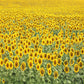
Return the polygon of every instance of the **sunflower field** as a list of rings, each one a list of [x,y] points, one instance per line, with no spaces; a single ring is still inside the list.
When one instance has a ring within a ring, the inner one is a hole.
[[[84,84],[84,1],[82,0],[0,0],[0,84]]]

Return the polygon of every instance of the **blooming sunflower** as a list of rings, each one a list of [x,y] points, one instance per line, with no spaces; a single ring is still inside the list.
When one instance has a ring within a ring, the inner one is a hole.
[[[44,67],[40,68],[40,72],[41,76],[44,76],[45,72],[44,68],[42,68]]]
[[[29,61],[28,65],[30,69],[33,67],[33,61]]]
[[[24,62],[22,62],[21,67],[20,67],[23,72],[26,68],[26,63]]]
[[[67,66],[68,64],[68,60],[65,60],[64,62],[64,66]]]
[[[69,71],[69,67],[67,66],[65,66],[64,70],[67,74]]]
[[[7,70],[8,68],[9,70],[10,65],[9,62],[6,62],[5,66]]]
[[[56,70],[54,73],[54,78],[55,80],[58,76],[58,72]]]
[[[79,68],[78,64],[75,64],[74,67],[74,71],[75,73],[79,72]]]
[[[54,59],[53,61],[53,65],[56,66],[57,64],[57,59]]]
[[[52,71],[51,69],[48,69],[48,75],[51,75]]]
[[[74,52],[70,51],[69,54],[70,58],[73,58],[74,56]]]
[[[83,68],[83,62],[81,60],[79,63],[79,67],[80,69]]]
[[[15,68],[18,68],[19,66],[19,61],[15,60],[14,65]]]
[[[38,63],[36,66],[37,71],[38,70],[40,70],[40,65]]]
[[[9,68],[12,69],[13,69],[13,62],[11,60],[9,63]]]

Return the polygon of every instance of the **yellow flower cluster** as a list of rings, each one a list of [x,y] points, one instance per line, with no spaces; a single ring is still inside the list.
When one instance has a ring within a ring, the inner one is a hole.
[[[12,74],[15,74],[17,78],[16,81],[21,81],[20,76],[21,78],[20,73],[23,77],[24,81],[28,79],[27,78],[26,76],[29,74],[26,74],[28,70],[32,73],[32,72],[37,73],[38,77],[52,77],[49,79],[53,78],[54,80],[57,79],[61,78],[61,75],[62,73],[66,75],[69,74],[76,74],[82,72],[84,68],[84,64],[83,60],[84,54],[84,16],[80,15],[63,15],[37,13],[33,13],[29,12],[32,10],[27,10],[26,7],[23,11],[23,8],[17,8],[19,9],[13,8],[15,9],[8,9],[6,10],[4,9],[0,11],[0,78],[3,78],[2,81],[3,84],[6,82],[7,84],[8,80],[7,77],[10,77],[10,81],[12,78]],[[34,11],[36,11],[35,8]],[[53,12],[55,12],[54,9]],[[37,76],[35,75],[34,75],[35,77]],[[19,77],[18,75],[19,73]],[[11,78],[10,76],[11,74]]]

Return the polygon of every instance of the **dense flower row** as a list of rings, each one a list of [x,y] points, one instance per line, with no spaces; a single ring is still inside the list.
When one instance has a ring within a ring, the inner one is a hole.
[[[72,73],[76,73],[76,74],[80,72],[80,70],[83,70],[83,65],[84,65],[83,61],[84,53],[84,20],[82,19],[83,17],[76,16],[72,17],[64,16],[58,16],[60,17],[48,15],[27,14],[20,11],[11,12],[7,11],[8,12],[1,13],[0,22],[0,69],[1,67],[0,75],[2,79],[3,77],[2,82],[4,83],[8,82],[7,76],[8,78],[8,73],[12,72],[12,74],[16,73],[17,74],[19,72],[13,72],[16,71],[16,70],[24,72],[30,70],[30,71],[32,70],[37,72],[40,73],[41,76],[44,77],[47,75],[48,75],[54,78],[52,79],[58,79],[62,72],[68,74]],[[7,75],[3,76],[2,72],[6,72]],[[60,68],[61,65],[61,70]]]

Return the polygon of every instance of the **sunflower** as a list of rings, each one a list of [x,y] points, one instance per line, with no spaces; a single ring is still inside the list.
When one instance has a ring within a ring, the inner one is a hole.
[[[54,60],[54,56],[52,55],[51,54],[50,60],[53,61]]]
[[[47,65],[47,70],[51,68],[51,64],[49,62]]]
[[[26,45],[25,43],[24,48],[27,49],[28,47],[27,43]]]
[[[8,46],[8,52],[11,52],[11,48],[12,47]]]
[[[14,60],[15,60],[19,61],[19,57],[18,56],[14,56]]]
[[[33,61],[33,57],[29,57],[29,60],[32,61]]]
[[[56,53],[54,56],[54,59],[61,58],[61,56]]]
[[[16,56],[17,55],[19,55],[19,50],[17,48],[15,51]]]
[[[15,58],[13,56],[12,59],[13,63],[15,60]]]
[[[42,39],[42,43],[40,44],[45,45],[45,43],[46,43],[44,39]]]
[[[68,65],[68,61],[66,59],[64,62],[64,66],[67,66]]]
[[[74,67],[74,71],[75,73],[79,72],[79,68],[78,64],[75,64]]]
[[[14,43],[14,47],[16,48],[16,43]]]
[[[48,75],[51,75],[52,71],[51,69],[48,69]]]
[[[14,65],[15,68],[18,68],[19,66],[19,61],[15,60]]]
[[[69,44],[70,39],[68,37],[66,40],[66,44]]]
[[[0,48],[4,47],[3,46],[2,42],[1,44],[0,42]]]
[[[53,36],[51,37],[52,41],[53,43],[54,41],[55,40]]]
[[[26,54],[28,53],[26,47],[24,50],[24,55],[28,55]]]
[[[69,51],[74,52],[74,49],[72,48],[69,49],[71,50]]]
[[[60,44],[60,41],[56,40],[56,44]]]
[[[19,51],[20,49],[20,52],[23,52],[23,49],[20,45]]]
[[[20,39],[20,43],[23,44],[23,39]]]
[[[42,63],[42,59],[40,58],[38,58],[38,62],[41,66]]]
[[[65,66],[64,70],[67,74],[69,71],[69,67],[67,66]]]
[[[38,56],[38,52],[34,52],[34,57],[37,57]]]
[[[55,35],[55,41],[59,40],[58,39],[58,36]]]
[[[43,55],[44,59],[47,59],[47,53],[44,53],[44,57]]]
[[[5,84],[5,80],[3,79],[2,78],[2,83]]]
[[[38,49],[38,54],[40,55],[42,53],[42,49]]]
[[[54,78],[55,80],[58,76],[58,72],[56,70],[54,73]]]
[[[11,45],[15,44],[13,43],[15,42],[11,41]]]
[[[39,41],[35,41],[37,42],[34,44],[39,45]]]
[[[57,64],[57,59],[54,59],[53,61],[53,65],[56,66]]]
[[[34,62],[36,65],[38,61],[37,57],[35,57]]]
[[[5,65],[8,60],[8,58],[4,58],[4,63]]]
[[[26,63],[24,62],[22,62],[21,67],[20,67],[23,72],[26,68]]]
[[[0,60],[2,58],[2,54],[0,52]]]
[[[32,48],[31,47],[31,52],[34,53],[34,49]]]
[[[7,61],[5,65],[6,69],[9,69],[10,65],[8,61]]]
[[[61,56],[63,56],[63,50],[61,50],[59,54]]]
[[[39,56],[42,60],[43,58],[43,54],[42,52]]]
[[[76,37],[75,39],[75,43],[78,43],[79,41],[80,40]]]
[[[13,62],[11,60],[9,63],[9,68],[12,69],[13,69]]]
[[[7,52],[8,48],[8,45],[6,43],[5,45],[5,49]]]
[[[15,50],[15,46],[13,44],[11,47],[12,50]]]
[[[3,59],[0,59],[0,66],[2,67],[4,63]]]
[[[40,70],[40,65],[38,63],[36,66],[37,71],[38,70]]]
[[[32,39],[32,43],[35,44],[36,42],[36,40],[34,39]]]
[[[84,54],[84,48],[81,49],[81,54]]]
[[[76,54],[77,57],[80,56],[80,51],[78,50],[77,49]]]
[[[58,49],[59,48],[59,44],[55,44],[55,48]]]
[[[34,46],[35,51],[38,47],[37,45],[34,45]]]
[[[47,56],[47,60],[50,60],[50,53],[48,53]]]
[[[39,46],[39,49],[43,49],[43,47],[41,46]]]
[[[74,56],[74,52],[70,51],[69,54],[70,58],[73,58]]]
[[[58,58],[57,62],[59,62],[56,64],[61,65],[62,62],[61,58]]]
[[[3,40],[5,44],[7,41],[6,39]]]
[[[47,37],[46,42],[46,43],[44,44],[49,45],[49,39]]]
[[[72,59],[70,59],[70,65],[71,67],[74,63],[74,60]]]
[[[81,41],[82,43],[82,37],[80,35],[78,39],[80,44]]]
[[[49,39],[49,45],[52,45],[52,39]]]
[[[71,45],[73,45],[74,41],[75,40],[71,39]]]
[[[10,52],[9,55],[11,58],[13,56],[13,52]]]
[[[21,51],[19,54],[20,59],[21,58],[23,57],[23,53]]]
[[[64,50],[65,49],[65,45],[63,44],[60,46],[61,50]]]
[[[64,50],[65,55],[66,54],[68,53],[68,49],[66,47]]]
[[[79,67],[80,69],[83,68],[83,62],[81,60],[79,63]]]
[[[29,57],[33,57],[34,55],[31,51],[29,54]]]
[[[77,64],[78,63],[81,61],[81,57],[80,56],[77,60]]]
[[[0,53],[3,54],[5,53],[4,48],[1,48],[1,49]]]
[[[42,68],[44,67],[40,68],[40,72],[41,76],[44,76],[45,72],[44,68]]]
[[[11,40],[9,39],[7,39],[7,43],[10,44],[11,42]]]
[[[33,66],[33,61],[29,61],[28,64],[29,68],[31,69]]]

